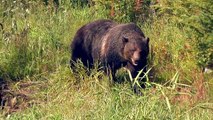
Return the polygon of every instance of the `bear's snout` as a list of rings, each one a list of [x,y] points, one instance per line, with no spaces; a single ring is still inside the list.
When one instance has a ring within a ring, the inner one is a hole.
[[[132,64],[135,66],[137,66],[139,62],[139,60],[136,60],[132,59]]]
[[[135,66],[137,66],[140,61],[140,52],[135,51],[131,59],[132,64]]]

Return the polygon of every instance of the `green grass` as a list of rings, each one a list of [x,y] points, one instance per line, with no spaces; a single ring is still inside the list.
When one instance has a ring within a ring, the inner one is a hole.
[[[144,32],[146,36],[150,37],[151,52],[149,58],[149,67],[151,70],[149,73],[151,77],[147,88],[143,90],[143,95],[141,96],[134,94],[128,81],[121,84],[113,84],[104,73],[96,69],[92,70],[90,75],[86,75],[86,70],[80,63],[78,67],[78,74],[74,74],[69,67],[70,51],[69,46],[74,35],[78,28],[87,23],[94,20],[104,18],[108,18],[108,11],[95,7],[80,9],[76,9],[72,8],[65,3],[61,5],[57,14],[51,11],[52,7],[43,6],[40,2],[30,2],[28,3],[31,8],[29,8],[29,13],[18,4],[14,5],[16,9],[14,11],[12,6],[6,6],[10,9],[6,16],[1,18],[3,22],[4,28],[3,34],[0,34],[1,38],[0,43],[0,76],[10,83],[9,87],[12,92],[25,94],[31,99],[26,101],[19,97],[13,96],[18,101],[14,103],[20,108],[16,112],[12,112],[6,108],[0,112],[0,118],[5,119],[17,120],[52,119],[58,120],[65,119],[106,119],[119,120],[140,119],[144,120],[148,119],[170,119],[205,120],[209,120],[213,119],[212,78],[210,74],[204,75],[198,66],[196,56],[198,52],[196,45],[197,37],[192,33],[188,33],[188,28],[179,28],[178,25],[171,22],[165,18],[157,19],[153,18],[153,23],[138,24]],[[122,70],[117,74],[124,79],[129,79],[127,73]],[[1,12],[7,8],[1,4]],[[22,86],[27,83],[32,85],[25,87]],[[17,27],[11,24],[16,23]],[[22,108],[24,105],[28,106]]]
[[[68,68],[62,68],[51,74],[47,79],[45,83],[46,87],[40,91],[40,95],[33,96],[39,103],[35,104],[31,107],[23,111],[13,114],[8,118],[13,119],[198,119],[205,119],[209,120],[213,117],[211,113],[213,112],[210,108],[213,104],[209,103],[206,101],[201,101],[194,103],[190,103],[185,99],[184,103],[180,103],[174,100],[177,95],[182,94],[171,87],[176,83],[172,83],[171,86],[153,85],[142,92],[145,94],[142,96],[138,96],[133,93],[130,88],[130,85],[126,83],[122,84],[117,84],[110,86],[110,84],[107,77],[100,73],[96,72],[95,71],[94,76],[86,76],[84,73],[84,80],[77,84],[74,83],[75,79],[72,74]],[[98,80],[98,76],[104,77],[100,80]],[[182,86],[177,84],[177,88]],[[184,93],[187,94],[193,94],[191,93]]]

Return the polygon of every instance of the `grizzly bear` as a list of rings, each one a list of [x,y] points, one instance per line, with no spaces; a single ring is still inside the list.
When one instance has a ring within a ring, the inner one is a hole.
[[[139,71],[143,70],[143,74],[146,72],[147,58],[149,51],[149,38],[146,38],[142,31],[137,25],[133,23],[123,24],[119,24],[114,22],[110,20],[98,20],[87,24],[81,27],[77,32],[72,41],[71,46],[71,61],[70,59],[71,69],[75,66],[74,64],[79,58],[85,66],[89,68],[93,67],[94,63],[99,62],[106,74],[111,74],[113,81],[117,81],[116,80],[115,74],[118,69],[122,67],[126,67],[130,71],[133,78],[135,78]],[[135,84],[134,88],[134,92],[138,93],[138,88]],[[145,86],[142,83],[141,86]]]

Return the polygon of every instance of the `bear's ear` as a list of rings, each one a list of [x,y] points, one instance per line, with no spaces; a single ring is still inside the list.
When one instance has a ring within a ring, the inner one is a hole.
[[[123,35],[122,40],[125,44],[126,43],[128,42],[128,37],[124,36]]]

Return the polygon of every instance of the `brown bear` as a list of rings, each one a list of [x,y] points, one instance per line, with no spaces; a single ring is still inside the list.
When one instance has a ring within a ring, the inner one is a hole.
[[[114,22],[110,20],[98,20],[87,24],[81,27],[77,32],[72,41],[71,46],[71,61],[70,59],[71,68],[74,67],[74,63],[79,59],[83,62],[83,64],[89,68],[93,67],[94,63],[98,62],[107,74],[112,74],[112,79],[116,82],[115,74],[118,69],[122,67],[125,67],[130,70],[133,78],[137,77],[138,72],[143,69],[143,72],[146,72],[147,58],[149,51],[149,38],[146,38],[142,31],[137,25],[133,23],[123,24],[119,24]],[[134,91],[138,93],[138,88],[134,85]]]

